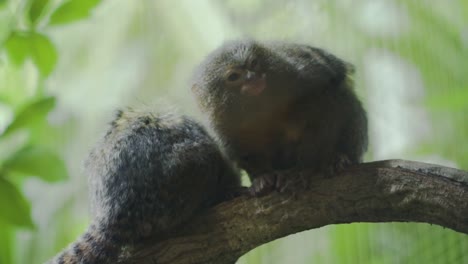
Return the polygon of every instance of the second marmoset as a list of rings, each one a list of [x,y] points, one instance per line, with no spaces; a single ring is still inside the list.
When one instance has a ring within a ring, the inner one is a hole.
[[[92,151],[86,163],[86,171],[89,175],[89,186],[93,216],[88,230],[75,242],[53,259],[50,263],[76,264],[81,263],[94,264],[117,263],[117,259],[123,248],[131,246],[146,238],[158,236],[189,220],[195,212],[230,197],[232,192],[239,189],[240,182],[238,173],[223,156],[216,143],[201,125],[189,118],[171,113],[155,113],[144,111],[125,110],[119,112],[102,140]]]
[[[366,113],[354,92],[350,78],[351,66],[335,56],[323,50],[305,45],[289,43],[263,43],[250,40],[242,40],[228,43],[212,52],[198,68],[195,74],[192,88],[203,110],[208,113],[213,127],[218,134],[230,156],[237,162],[239,166],[247,171],[252,181],[251,191],[255,194],[262,194],[274,189],[283,190],[303,172],[314,173],[332,174],[338,169],[360,162],[367,147],[368,138]]]

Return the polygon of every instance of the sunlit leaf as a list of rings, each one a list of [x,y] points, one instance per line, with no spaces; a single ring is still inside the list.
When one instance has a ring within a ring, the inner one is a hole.
[[[35,24],[42,14],[49,1],[50,0],[32,0],[32,3],[28,14],[30,19],[33,24]]]
[[[55,67],[57,60],[57,52],[54,46],[50,40],[44,35],[35,33],[32,39],[33,43],[31,45],[32,51],[31,55],[34,62],[43,76],[48,76],[52,72]]]
[[[24,63],[26,59],[29,55],[30,44],[28,42],[28,38],[29,40],[28,34],[14,33],[10,35],[5,44],[9,57],[15,64],[20,65]]]
[[[51,182],[59,181],[67,178],[67,171],[64,162],[56,153],[49,150],[38,147],[28,147],[18,152],[9,160],[4,163],[4,168],[8,171],[20,172],[25,175],[37,176],[46,181]]]
[[[21,129],[30,129],[36,126],[45,120],[47,115],[50,111],[55,105],[55,97],[46,97],[31,103],[27,106],[21,111],[17,114],[14,120],[5,130],[4,134],[10,133],[16,130]]]
[[[90,11],[99,4],[101,0],[70,0],[59,7],[51,16],[49,24],[53,25],[64,24],[73,22],[87,17],[90,15]]]
[[[16,187],[12,183],[8,181],[4,178],[0,177],[0,212],[2,212],[0,215],[0,221],[8,223],[17,226],[33,228],[34,226],[30,213],[30,204]]]
[[[9,56],[15,64],[20,65],[24,63],[27,58],[31,58],[43,76],[48,76],[53,70],[57,61],[57,52],[51,41],[44,35],[34,32],[16,32],[11,34],[5,44]]]

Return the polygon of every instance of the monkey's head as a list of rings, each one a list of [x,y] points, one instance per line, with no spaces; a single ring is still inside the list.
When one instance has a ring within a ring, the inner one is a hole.
[[[192,90],[195,94],[202,108],[210,112],[234,112],[247,111],[251,113],[256,111],[265,110],[266,103],[273,106],[275,101],[284,101],[286,96],[291,93],[279,87],[286,87],[288,82],[294,79],[292,69],[286,61],[278,54],[266,46],[254,41],[247,40],[231,42],[225,44],[208,55],[197,69],[192,85]]]
[[[283,109],[287,109],[290,103],[301,99],[303,95],[320,100],[321,92],[339,87],[345,79],[350,69],[346,63],[333,55],[323,50],[305,45],[290,43],[261,43],[250,40],[244,40],[226,43],[208,55],[195,72],[192,88],[202,109],[213,115],[227,119],[225,114],[243,119],[248,118],[256,118],[260,115],[265,116],[269,113],[274,116]]]

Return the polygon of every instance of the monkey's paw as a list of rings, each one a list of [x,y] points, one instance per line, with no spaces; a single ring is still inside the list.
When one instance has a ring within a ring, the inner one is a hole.
[[[251,195],[257,197],[265,195],[271,192],[276,189],[275,188],[277,179],[276,173],[273,172],[262,174],[253,179],[252,184],[249,188],[249,191]]]
[[[228,189],[223,195],[224,201],[230,200],[243,195],[248,194],[249,194],[249,188],[240,186],[241,187],[232,188]]]
[[[263,174],[257,177],[252,181],[252,185],[248,188],[251,195],[257,197],[265,195],[273,191],[284,192],[288,192],[297,190],[302,189],[307,189],[309,185],[309,178],[307,173],[302,173],[295,170],[288,170],[284,171],[277,171]]]
[[[353,165],[353,163],[348,156],[349,155],[343,154],[338,154],[332,161],[331,165],[325,170],[325,177],[332,177],[338,173],[339,173],[348,167],[352,165]]]

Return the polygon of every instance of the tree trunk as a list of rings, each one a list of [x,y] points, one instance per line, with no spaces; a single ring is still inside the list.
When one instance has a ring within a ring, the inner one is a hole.
[[[436,165],[400,160],[388,160],[361,164],[346,170],[332,178],[312,178],[309,189],[293,193],[273,193],[260,198],[240,197],[218,205],[198,215],[187,225],[180,228],[167,239],[150,243],[132,253],[130,258],[121,263],[153,263],[164,264],[203,263],[232,264],[245,253],[265,243],[291,234],[332,224],[359,222],[422,222],[435,224],[468,234],[468,172]]]

